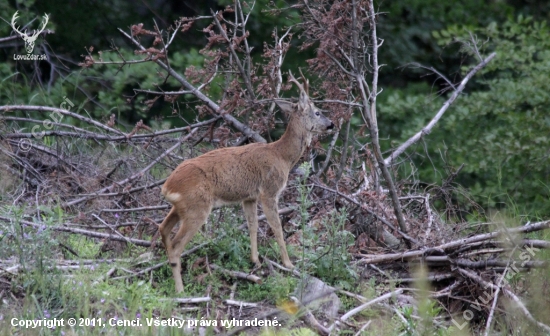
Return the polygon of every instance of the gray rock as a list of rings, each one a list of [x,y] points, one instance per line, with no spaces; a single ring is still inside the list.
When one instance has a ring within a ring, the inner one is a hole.
[[[334,293],[335,289],[317,278],[311,276],[307,276],[299,282],[294,292],[294,294],[302,304],[310,309],[315,314],[316,312],[324,314],[327,318],[332,319],[337,318],[341,302],[337,295]]]

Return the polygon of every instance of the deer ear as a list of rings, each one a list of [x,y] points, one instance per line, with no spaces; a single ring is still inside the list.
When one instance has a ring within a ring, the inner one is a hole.
[[[296,104],[283,100],[275,100],[275,102],[279,107],[281,110],[287,113],[292,113],[295,111],[296,105]]]

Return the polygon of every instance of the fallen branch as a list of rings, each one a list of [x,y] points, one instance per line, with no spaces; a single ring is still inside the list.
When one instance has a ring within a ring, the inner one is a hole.
[[[526,225],[514,228],[509,228],[505,230],[499,230],[491,233],[481,234],[467,238],[463,238],[428,249],[419,250],[415,250],[399,253],[394,253],[379,255],[373,255],[357,254],[364,258],[360,260],[359,259],[358,264],[380,263],[401,260],[401,261],[414,259],[423,256],[428,252],[433,251],[447,251],[469,244],[483,241],[495,238],[503,234],[513,234],[526,233],[543,230],[549,228],[550,228],[550,220]]]
[[[84,235],[90,237],[126,242],[139,246],[149,247],[152,243],[149,241],[132,238],[122,237],[116,235],[84,230],[80,229],[62,226],[46,226],[43,224],[38,224],[31,222],[23,220],[16,220],[21,224],[27,225],[38,229],[42,229],[45,227],[48,229],[60,232],[64,232],[73,233]],[[15,221],[13,218],[3,217],[5,216],[0,216],[0,220],[11,223]]]
[[[496,286],[497,286],[497,290],[495,291],[493,300],[489,314],[486,322],[486,326],[484,334],[484,336],[489,336],[489,334],[491,327],[492,320],[498,299],[499,294],[501,289],[501,284],[507,272],[508,268],[507,267],[503,273],[502,273],[498,282]]]
[[[92,214],[92,216],[101,222],[105,227],[110,229],[113,233],[121,238],[125,241],[129,243],[131,243],[130,242],[127,237],[126,237],[113,227],[111,226],[107,223],[101,218],[95,214]]]
[[[104,280],[109,278],[116,271],[116,267],[112,267],[107,273],[101,276],[92,283],[92,285],[96,285],[100,282]]]
[[[339,320],[341,321],[345,321],[354,315],[360,312],[368,307],[372,305],[388,299],[403,293],[403,289],[397,289],[397,290],[387,293],[383,295],[365,303],[351,310],[342,316],[341,316]]]
[[[109,197],[126,195],[143,190],[156,187],[157,186],[162,185],[166,180],[166,178],[160,180],[147,185],[134,188],[133,188],[129,190],[125,190],[118,192],[110,193],[98,194],[94,193],[90,194],[79,194],[75,196],[83,197],[87,196],[102,197]],[[111,209],[103,209],[105,210],[101,210],[101,212],[112,212],[107,210],[113,210]],[[127,210],[125,209],[120,209],[123,210]]]
[[[231,299],[227,299],[223,301],[226,303],[226,304],[240,307],[251,308],[255,308],[260,306],[259,304],[255,303],[246,302],[242,301],[239,301]]]
[[[214,264],[209,264],[209,267],[215,270],[217,270],[224,274],[228,275],[228,276],[240,279],[244,279],[250,281],[251,281],[257,284],[262,284],[263,282],[261,278],[257,276],[250,274],[242,272],[237,271],[233,271],[225,269]]]
[[[301,275],[299,271],[296,268],[292,269],[287,268],[265,257],[263,257],[263,261],[264,260],[271,265],[272,265],[283,271],[288,272],[294,275],[295,276],[300,277]]]
[[[57,136],[61,137],[66,136],[74,138],[78,138],[99,140],[115,142],[121,142],[143,140],[148,138],[152,138],[174,133],[189,131],[192,129],[208,125],[218,120],[222,117],[215,117],[208,120],[183,127],[143,134],[137,134],[130,136],[126,135],[114,136],[96,133],[72,126],[60,123],[51,123],[52,126],[69,127],[74,127],[77,132],[70,132],[54,130],[48,131],[42,131],[39,133],[40,137],[51,136]],[[8,133],[3,135],[5,138],[12,139],[21,139],[25,138],[29,139],[36,138],[37,134],[35,133]],[[13,120],[33,122],[38,122],[39,120],[30,119],[23,120],[27,118],[6,118],[6,120]]]
[[[163,301],[171,301],[179,303],[186,304],[200,303],[207,302],[211,301],[211,298],[212,297],[209,296],[205,297],[185,298],[162,298],[158,300]]]
[[[362,328],[360,328],[356,334],[353,336],[360,336],[364,330],[366,330],[371,323],[372,321],[373,320],[369,320],[368,322],[364,324]]]
[[[149,206],[136,208],[116,209],[103,209],[99,212],[115,213],[130,212],[144,211],[163,210],[171,208],[171,205],[162,205],[158,206]],[[92,195],[94,194],[90,194],[88,195]]]

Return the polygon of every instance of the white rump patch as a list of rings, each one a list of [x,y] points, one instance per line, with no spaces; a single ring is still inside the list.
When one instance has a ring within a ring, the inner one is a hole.
[[[174,192],[173,193],[169,192],[164,195],[165,199],[171,203],[175,203],[180,201],[182,199],[182,195],[180,193]]]

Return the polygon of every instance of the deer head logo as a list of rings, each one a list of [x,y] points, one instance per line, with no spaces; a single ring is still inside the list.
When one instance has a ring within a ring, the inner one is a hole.
[[[14,30],[22,37],[25,43],[25,47],[28,54],[32,53],[35,45],[35,41],[45,28],[48,22],[49,18],[47,14],[44,14],[41,28],[37,31],[36,29],[33,34],[29,36],[26,29],[23,33],[19,30],[15,23],[18,17],[18,11],[16,11],[12,18],[11,25]]]

